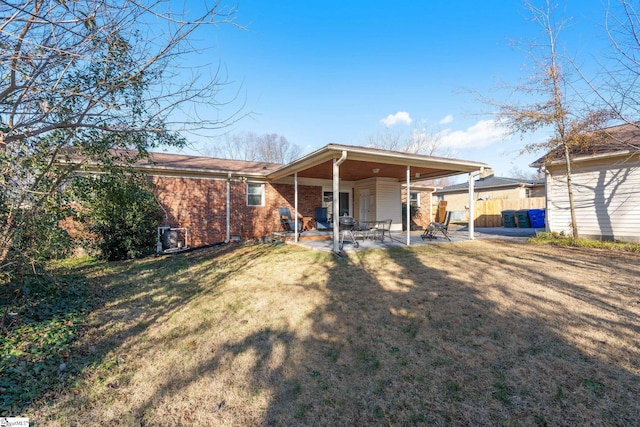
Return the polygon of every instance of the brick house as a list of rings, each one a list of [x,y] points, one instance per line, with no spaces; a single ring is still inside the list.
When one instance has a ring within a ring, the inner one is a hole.
[[[155,193],[165,212],[165,225],[189,228],[189,246],[198,246],[228,241],[232,235],[243,239],[258,238],[281,229],[278,207],[287,207],[299,217],[313,218],[316,207],[327,207],[332,221],[337,225],[337,215],[348,215],[360,220],[392,219],[392,230],[402,230],[402,196],[414,181],[439,178],[477,171],[488,165],[482,163],[389,151],[362,147],[330,144],[287,165],[274,164],[161,153],[151,153],[149,159],[137,163],[136,168],[147,175],[155,185]],[[334,245],[336,240],[337,227],[334,227]]]

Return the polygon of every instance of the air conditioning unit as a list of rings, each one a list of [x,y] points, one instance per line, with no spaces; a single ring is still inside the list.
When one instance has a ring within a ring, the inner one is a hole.
[[[157,234],[158,238],[156,246],[156,254],[178,252],[185,250],[189,248],[188,241],[188,228],[184,227],[179,227],[161,226],[157,228]]]

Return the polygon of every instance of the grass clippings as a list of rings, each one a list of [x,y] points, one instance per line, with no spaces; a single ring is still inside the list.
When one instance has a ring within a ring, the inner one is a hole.
[[[640,410],[640,258],[636,254],[480,241],[356,252],[342,259],[297,247],[260,245],[219,247],[165,258],[95,264],[78,269],[103,295],[103,306],[90,314],[90,322],[76,344],[91,360],[74,382],[52,400],[34,402],[19,413],[42,425],[445,425],[638,425]]]

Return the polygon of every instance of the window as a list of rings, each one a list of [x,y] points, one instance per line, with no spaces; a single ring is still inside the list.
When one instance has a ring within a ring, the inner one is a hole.
[[[413,206],[420,207],[420,193],[418,192],[410,192],[410,204]]]
[[[247,183],[247,206],[264,206],[264,184],[258,183]]]
[[[525,190],[525,198],[531,198],[531,189],[527,188]]]
[[[339,194],[339,216],[350,215],[350,193],[341,191]],[[333,200],[333,191],[323,191],[323,206],[328,208],[330,217],[331,216]]]

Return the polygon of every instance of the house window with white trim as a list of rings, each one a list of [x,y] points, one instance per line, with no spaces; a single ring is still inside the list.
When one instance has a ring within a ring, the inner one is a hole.
[[[264,206],[265,202],[265,185],[262,183],[247,183],[247,206]]]
[[[410,204],[413,206],[420,207],[420,193],[418,192],[410,192]]]

